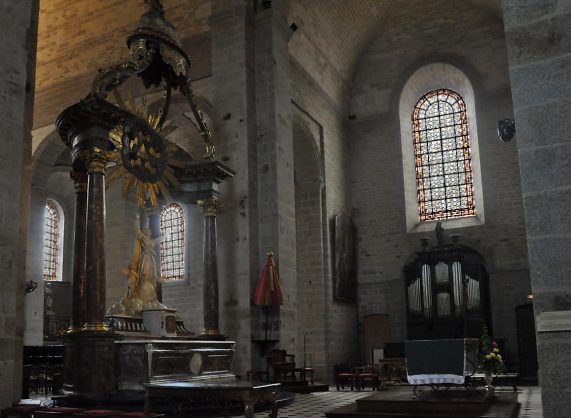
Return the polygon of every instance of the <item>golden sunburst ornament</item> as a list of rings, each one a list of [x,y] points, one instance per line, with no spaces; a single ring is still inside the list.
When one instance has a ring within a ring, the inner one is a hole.
[[[114,93],[118,106],[132,113],[135,117],[110,131],[109,138],[116,148],[107,155],[111,164],[107,178],[109,186],[119,179],[124,178],[123,193],[127,194],[131,188],[135,186],[138,207],[142,208],[148,205],[156,206],[158,202],[158,194],[162,195],[166,200],[172,200],[167,186],[178,184],[173,169],[183,164],[175,159],[175,154],[178,146],[164,138],[177,128],[171,123],[162,127],[161,122],[162,109],[156,112],[152,112],[145,99],[141,99],[141,103],[138,107],[130,94],[127,102],[124,101],[116,89]]]

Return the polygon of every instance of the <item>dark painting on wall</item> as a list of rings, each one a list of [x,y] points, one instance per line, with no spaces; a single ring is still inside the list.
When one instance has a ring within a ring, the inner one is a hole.
[[[355,257],[355,230],[350,216],[343,214],[335,215],[334,225],[334,298],[348,302],[356,303],[356,289],[357,285],[356,280]]]

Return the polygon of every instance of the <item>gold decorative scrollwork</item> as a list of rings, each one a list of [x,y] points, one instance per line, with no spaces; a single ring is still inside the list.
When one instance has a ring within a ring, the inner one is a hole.
[[[87,323],[83,326],[82,331],[89,332],[108,332],[109,330],[108,326],[104,323],[100,323],[88,324]]]
[[[93,147],[93,148],[82,150],[79,156],[83,161],[85,161],[88,173],[94,173],[105,174],[106,167],[108,162],[108,155],[106,151],[98,147]]]
[[[217,216],[219,210],[222,206],[222,203],[219,198],[215,197],[210,198],[197,201],[198,205],[203,208],[204,212],[204,216]]]

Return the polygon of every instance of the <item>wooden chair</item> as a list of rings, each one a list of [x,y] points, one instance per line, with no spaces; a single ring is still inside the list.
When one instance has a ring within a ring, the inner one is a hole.
[[[314,369],[310,367],[299,367],[301,368],[296,367],[293,372],[298,375],[300,381],[305,381],[309,378],[310,385],[314,383],[313,374],[314,376]]]
[[[295,380],[295,364],[294,360],[295,356],[290,354],[287,354],[286,350],[277,349],[273,349],[268,351],[266,355],[266,360],[269,368],[273,369],[273,375],[276,380],[280,382],[285,382],[288,378],[288,376],[291,380]]]
[[[367,366],[356,367],[356,382],[357,390],[364,390],[366,386],[370,386],[374,390],[379,390],[379,375],[378,368],[374,365],[367,365]]]
[[[352,392],[357,383],[355,369],[345,364],[341,364],[339,365],[335,365],[334,368],[335,381],[338,392],[340,388],[344,389],[346,384],[349,384]]]

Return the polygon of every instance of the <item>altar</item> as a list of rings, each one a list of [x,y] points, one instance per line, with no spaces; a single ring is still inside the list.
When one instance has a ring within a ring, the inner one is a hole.
[[[437,385],[442,384],[465,385],[467,376],[475,374],[478,361],[478,353],[479,341],[475,339],[443,339],[439,340],[413,340],[405,342],[408,383],[415,385]]]
[[[126,38],[131,57],[120,64],[101,69],[93,81],[91,90],[84,99],[64,110],[57,118],[57,131],[72,156],[72,178],[75,188],[75,207],[72,318],[70,327],[64,337],[64,393],[70,397],[93,401],[125,399],[142,399],[146,386],[174,382],[220,382],[224,379],[233,379],[234,341],[228,341],[219,329],[219,309],[216,218],[221,204],[219,184],[235,175],[232,170],[214,159],[215,151],[214,141],[195,98],[190,83],[191,63],[174,28],[165,18],[163,6],[157,0],[147,0],[148,10],[141,16],[137,29]],[[200,334],[189,333],[175,311],[163,304],[161,293],[162,276],[158,268],[159,249],[162,238],[158,204],[170,201],[176,192],[177,201],[199,206],[203,211],[203,328]],[[133,189],[137,206],[133,213],[134,231],[132,256],[123,271],[126,291],[123,297],[106,311],[107,272],[105,244],[106,182],[122,181],[124,195]],[[179,91],[194,118],[204,145],[204,155],[178,159],[180,148],[165,137],[176,129],[168,117],[172,92]],[[140,79],[146,90],[152,85],[164,88],[164,95],[156,107],[147,103],[145,98],[134,100],[131,88],[123,85],[129,78]]]

